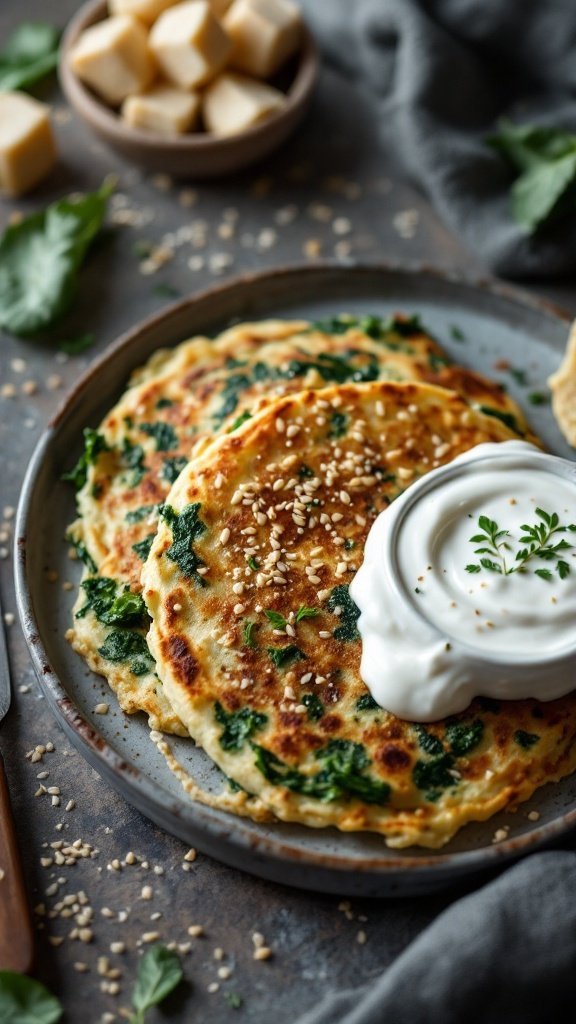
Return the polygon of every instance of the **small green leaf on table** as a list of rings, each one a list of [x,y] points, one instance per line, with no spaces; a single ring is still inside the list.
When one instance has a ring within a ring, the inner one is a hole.
[[[45,22],[22,23],[9,37],[0,53],[0,91],[25,89],[41,79],[56,68],[58,60],[59,30]]]
[[[576,211],[576,136],[553,126],[535,125],[516,125],[507,120],[502,120],[498,126],[498,131],[485,141],[513,166],[518,175],[511,189],[512,212],[515,219],[530,233],[554,216],[568,210]]]
[[[77,277],[88,247],[102,226],[109,197],[115,186],[106,180],[99,190],[79,197],[64,198],[52,204],[45,210],[33,214],[7,229],[0,239],[0,327],[10,333],[24,337],[34,335],[49,327],[68,310],[75,294]]]
[[[160,945],[156,945],[149,949],[140,962],[138,969],[136,982],[132,996],[132,1004],[136,1012],[130,1019],[130,1024],[144,1024],[146,1011],[159,1004],[175,989],[182,979],[183,971],[179,958],[175,953]]]
[[[29,977],[15,972],[5,971],[0,971],[0,1019],[3,1024],[55,1024],[62,1017],[62,1008],[60,1002],[40,983]]]

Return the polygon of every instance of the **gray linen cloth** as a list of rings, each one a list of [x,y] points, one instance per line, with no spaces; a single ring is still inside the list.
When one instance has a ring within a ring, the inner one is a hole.
[[[576,133],[576,0],[300,0],[327,61],[370,94],[374,105],[375,131],[409,176],[426,191],[441,216],[492,271],[504,276],[530,278],[576,274],[576,214],[541,228],[531,238],[511,217],[508,192],[514,176],[502,159],[483,142],[503,115],[514,121],[550,124]]]
[[[558,851],[532,855],[477,892],[454,903],[423,931],[379,978],[363,988],[344,991],[327,997],[319,1006],[301,1018],[298,1024],[568,1024],[576,1019],[576,853]]]

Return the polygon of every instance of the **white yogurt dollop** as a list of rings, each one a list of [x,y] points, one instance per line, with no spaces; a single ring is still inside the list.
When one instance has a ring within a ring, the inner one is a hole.
[[[533,697],[543,701],[555,699],[576,688],[576,531],[569,528],[576,523],[576,463],[544,454],[528,443],[517,441],[482,445],[419,480],[375,520],[367,539],[363,563],[349,590],[361,613],[358,626],[362,639],[361,675],[376,702],[399,717],[415,721],[433,721],[464,710],[476,695],[510,700]],[[538,557],[541,548],[550,557]]]

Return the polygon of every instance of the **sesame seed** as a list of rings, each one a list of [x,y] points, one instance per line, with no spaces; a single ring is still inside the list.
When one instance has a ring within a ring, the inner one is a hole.
[[[240,615],[245,611],[245,607],[243,604],[239,603],[235,605],[234,606],[233,610],[235,615]]]
[[[255,949],[253,955],[253,959],[259,961],[265,961],[271,958],[273,954],[271,948],[264,946],[262,946]]]
[[[188,927],[187,932],[190,936],[195,937],[200,937],[204,935],[204,929],[202,925],[196,924],[197,925],[192,925]]]
[[[360,930],[357,934],[356,939],[357,942],[362,945],[366,943],[367,939],[367,935],[365,931],[364,930]]]
[[[227,526],[221,531],[219,540],[221,545],[226,545],[230,538],[230,530]]]
[[[142,937],[142,942],[147,944],[158,941],[160,938],[160,933],[157,931],[152,931],[150,932],[146,932],[142,934],[141,939]]]
[[[283,419],[279,417],[277,417],[275,421],[276,432],[283,433],[285,429],[285,424]]]
[[[184,856],[184,860],[187,862],[194,862],[197,857],[197,852],[195,848],[190,848]]]
[[[121,941],[115,941],[110,944],[110,951],[114,954],[121,954],[125,952],[126,946],[125,942]]]
[[[148,886],[144,886],[141,891],[141,899],[148,901],[153,898],[153,891],[152,887]]]
[[[527,816],[530,821],[538,821],[540,818],[540,812],[539,812],[535,810],[531,810],[528,814]]]
[[[109,705],[106,703],[98,703],[94,708],[94,713],[100,715],[106,715],[109,710]]]

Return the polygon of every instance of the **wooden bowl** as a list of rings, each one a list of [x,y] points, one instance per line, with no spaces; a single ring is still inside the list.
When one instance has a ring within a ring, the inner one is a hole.
[[[262,159],[283,143],[294,130],[304,115],[311,99],[319,68],[318,52],[312,35],[305,26],[301,49],[295,58],[284,89],[288,98],[285,106],[268,118],[239,134],[224,137],[202,132],[171,136],[136,129],[124,123],[114,109],[107,106],[76,76],[70,64],[69,55],[82,31],[107,17],[106,0],[92,0],[80,8],[67,27],[62,41],[59,71],[63,91],[77,114],[97,135],[129,161],[182,178],[205,178],[225,176]]]

